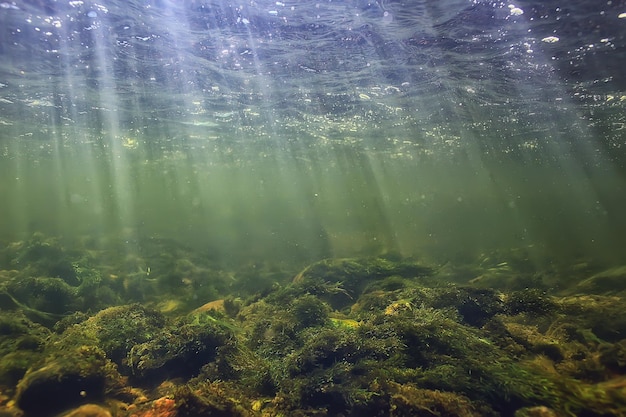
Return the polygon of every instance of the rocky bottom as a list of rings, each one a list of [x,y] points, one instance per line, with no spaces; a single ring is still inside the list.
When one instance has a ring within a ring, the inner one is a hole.
[[[460,416],[626,416],[626,304],[622,296],[626,286],[626,267],[601,268],[585,261],[569,267],[538,269],[519,251],[494,254],[469,263],[430,265],[393,255],[353,259],[326,259],[295,272],[278,265],[246,265],[229,272],[190,250],[169,242],[156,242],[140,256],[94,249],[84,244],[74,251],[62,240],[35,235],[31,240],[7,244],[0,256],[0,416],[145,417],[212,416]]]

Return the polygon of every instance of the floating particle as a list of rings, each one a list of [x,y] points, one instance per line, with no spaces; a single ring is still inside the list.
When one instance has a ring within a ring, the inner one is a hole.
[[[549,36],[542,39],[542,42],[549,43],[555,43],[559,41],[559,38],[555,36]]]

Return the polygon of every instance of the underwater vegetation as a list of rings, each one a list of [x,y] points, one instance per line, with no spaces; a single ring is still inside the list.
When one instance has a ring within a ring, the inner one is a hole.
[[[294,271],[277,265],[242,266],[240,270],[227,271],[196,252],[170,241],[151,241],[144,253],[120,255],[114,251],[35,234],[30,240],[8,244],[0,251],[0,414],[10,416],[131,416],[135,417],[222,416],[445,416],[449,417],[498,416],[626,416],[626,318],[622,287],[613,285],[625,268],[584,272],[565,289],[559,271],[536,271],[519,261],[516,269],[514,252],[507,268],[481,270],[475,265],[427,265],[397,256],[350,259],[326,259]],[[488,276],[494,272],[501,278],[495,286]],[[541,285],[522,287],[522,282],[534,282]],[[248,287],[255,273],[259,279]]]

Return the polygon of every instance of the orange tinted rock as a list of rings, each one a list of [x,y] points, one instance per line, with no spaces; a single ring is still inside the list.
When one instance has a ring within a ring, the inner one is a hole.
[[[112,417],[111,413],[106,409],[98,405],[94,404],[85,404],[63,415],[63,417]]]
[[[215,300],[207,303],[199,307],[192,312],[196,313],[201,312],[206,312],[212,310],[219,312],[225,313],[226,312],[224,304],[224,299],[218,299],[220,300]]]

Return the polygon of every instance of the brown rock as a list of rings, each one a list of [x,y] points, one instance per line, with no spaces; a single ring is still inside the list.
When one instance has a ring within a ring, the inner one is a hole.
[[[106,409],[98,405],[94,404],[85,404],[67,413],[66,413],[61,417],[112,417],[111,413]]]

